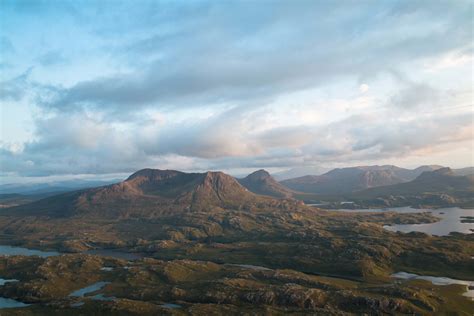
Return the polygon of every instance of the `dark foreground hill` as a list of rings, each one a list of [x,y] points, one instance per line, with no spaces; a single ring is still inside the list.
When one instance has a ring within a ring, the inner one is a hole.
[[[239,183],[245,187],[250,191],[257,194],[262,195],[270,196],[280,198],[291,198],[295,192],[291,190],[275,180],[268,172],[262,169],[254,172],[242,179],[238,179]]]
[[[325,195],[338,195],[363,190],[369,188],[391,185],[410,181],[414,179],[423,172],[428,171],[432,171],[441,168],[440,166],[422,166],[413,170],[401,168],[390,165],[384,166],[367,166],[344,168],[332,170],[322,175],[316,176],[309,175],[297,178],[285,180],[280,183],[293,190],[309,193]]]

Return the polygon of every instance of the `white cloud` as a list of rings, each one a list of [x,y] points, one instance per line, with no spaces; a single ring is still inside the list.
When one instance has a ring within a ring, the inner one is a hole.
[[[359,91],[362,93],[364,93],[368,92],[369,88],[369,85],[364,83],[365,84],[361,84],[359,87]]]

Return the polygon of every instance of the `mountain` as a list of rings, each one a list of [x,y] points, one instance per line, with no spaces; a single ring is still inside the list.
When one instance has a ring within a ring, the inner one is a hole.
[[[453,169],[454,174],[460,176],[474,175],[474,167],[465,167],[467,168]]]
[[[280,198],[290,198],[294,192],[275,180],[267,171],[262,169],[257,171],[256,171],[246,177],[242,179],[238,179],[239,183],[250,191],[257,194],[261,195],[265,195]]]
[[[474,203],[474,175],[462,176],[457,176],[455,172],[449,168],[443,168],[433,171],[426,171],[412,181],[393,185],[367,189],[362,191],[356,192],[351,196],[345,196],[363,206],[375,206],[381,203],[385,206],[433,206],[437,207],[448,206],[462,206],[471,207]]]
[[[332,195],[343,194],[363,190],[369,188],[389,185],[411,181],[425,171],[430,171],[442,168],[439,166],[422,166],[412,170],[390,165],[382,166],[364,166],[334,169],[320,176],[314,176],[310,175],[292,179],[281,181],[281,184],[293,190],[309,193],[327,195]]]
[[[61,194],[10,209],[13,212],[18,213],[65,217],[73,216],[112,217],[122,218],[131,217],[151,217],[187,211],[200,211],[212,208],[227,208],[238,209],[266,199],[250,192],[239,184],[233,177],[221,172],[191,173],[169,170],[143,169],[133,174],[123,182],[98,188],[88,189]]]
[[[393,185],[370,189],[358,192],[358,195],[363,195],[367,194],[373,196],[381,196],[389,194],[394,195],[407,195],[420,194],[432,192],[435,193],[447,193],[455,191],[474,191],[474,176],[457,176],[453,170],[449,168],[442,168],[434,171],[426,171],[412,181]]]
[[[320,175],[329,171],[331,170],[329,168],[310,166],[303,166],[301,167],[297,167],[282,171],[273,174],[273,176],[277,181],[281,181],[294,178],[301,177],[307,175]]]

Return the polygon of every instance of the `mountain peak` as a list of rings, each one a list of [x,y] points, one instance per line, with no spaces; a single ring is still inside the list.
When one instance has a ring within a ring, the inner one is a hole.
[[[246,178],[251,179],[258,180],[258,179],[262,180],[272,178],[272,177],[270,174],[270,173],[263,169],[260,169],[248,175]]]
[[[282,198],[288,198],[292,196],[293,192],[289,189],[275,180],[266,170],[260,169],[250,174],[244,178],[239,180],[240,184],[242,185],[252,192],[257,194],[270,196]]]
[[[175,176],[183,172],[172,170],[164,170],[156,169],[146,168],[138,171],[129,176],[125,181],[129,181],[138,178],[145,178],[158,180],[161,179]]]
[[[451,168],[447,167],[444,167],[439,169],[431,171],[426,171],[422,172],[420,176],[416,179],[430,179],[436,177],[455,176],[455,174],[453,170]]]

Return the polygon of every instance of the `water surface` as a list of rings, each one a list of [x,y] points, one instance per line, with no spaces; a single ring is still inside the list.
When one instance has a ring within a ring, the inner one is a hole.
[[[0,286],[2,286],[6,284],[7,283],[13,282],[17,282],[20,280],[14,279],[6,279],[0,278]]]
[[[385,225],[384,228],[390,231],[396,232],[398,231],[406,233],[413,232],[421,232],[432,235],[440,236],[444,236],[448,235],[452,232],[456,232],[460,233],[469,234],[474,232],[474,223],[461,223],[461,217],[474,215],[474,209],[462,209],[457,207],[438,209],[416,209],[409,207],[398,207],[396,208],[362,209],[343,209],[331,210],[333,211],[337,211],[363,213],[368,213],[373,212],[377,213],[384,212],[411,213],[418,213],[429,212],[440,219],[440,221],[434,223],[416,224],[399,224]]]
[[[95,292],[101,289],[106,285],[110,283],[111,282],[107,282],[101,281],[99,282],[97,282],[91,285],[75,291],[70,294],[69,296],[74,297],[84,297],[84,295]]]
[[[173,309],[177,309],[182,308],[182,306],[177,304],[170,303],[167,303],[160,305],[165,308]]]
[[[440,236],[444,236],[448,235],[452,232],[456,232],[460,233],[469,234],[474,232],[474,223],[461,223],[462,216],[472,216],[474,213],[474,209],[448,208],[444,209],[428,210],[435,216],[441,218],[441,220],[435,223],[417,224],[396,224],[384,226],[385,229],[396,232],[397,231],[406,233],[411,232],[421,232],[432,235]]]
[[[0,297],[0,309],[13,308],[26,307],[30,305],[16,300],[2,297]]]
[[[0,245],[0,255],[12,256],[15,255],[34,256],[45,257],[56,256],[60,255],[60,253],[55,251],[46,251],[36,250],[20,247],[11,246],[7,245]]]
[[[466,292],[462,294],[474,300],[474,290],[469,289],[469,287],[474,287],[474,281],[470,281],[453,279],[445,277],[424,276],[405,272],[398,272],[391,275],[394,278],[411,280],[413,279],[429,281],[435,285],[449,285],[453,284],[464,285],[466,286]]]

